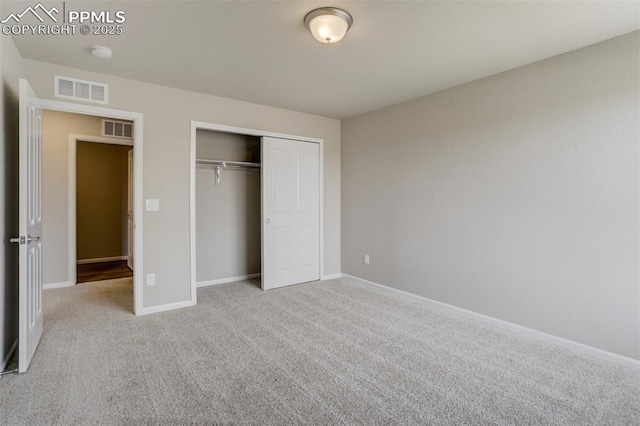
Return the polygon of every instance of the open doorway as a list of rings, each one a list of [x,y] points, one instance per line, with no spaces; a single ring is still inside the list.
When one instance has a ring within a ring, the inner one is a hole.
[[[68,111],[44,107],[42,120],[43,154],[43,289],[72,286],[81,283],[92,283],[119,280],[119,286],[124,279],[131,295],[123,308],[139,313],[134,268],[134,251],[136,236],[134,213],[138,200],[136,186],[140,184],[134,165],[134,150],[137,121]]]
[[[132,217],[133,201],[132,180],[133,146],[116,143],[108,143],[103,139],[99,142],[88,140],[76,139],[75,208],[76,284],[133,277],[133,234]],[[70,237],[70,245],[75,242]]]

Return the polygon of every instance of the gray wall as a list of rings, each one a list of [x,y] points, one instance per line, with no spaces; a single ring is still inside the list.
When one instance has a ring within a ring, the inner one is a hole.
[[[3,225],[0,229],[2,234],[0,238],[0,269],[3,273],[0,277],[0,370],[18,336],[18,247],[14,244],[10,244],[8,239],[18,235],[18,158],[19,86],[19,78],[22,73],[22,60],[11,38],[6,36],[0,36],[0,70],[1,74],[0,95],[0,174],[2,183],[0,187],[0,199],[4,207],[0,210],[0,221]]]
[[[89,136],[101,136],[102,117],[98,117],[47,110],[43,110],[43,154],[42,167],[43,181],[42,186],[43,236],[42,240],[43,256],[43,284],[50,284],[65,283],[69,281],[69,265],[76,259],[69,259],[69,169],[69,134],[75,134]]]
[[[77,259],[80,260],[127,256],[127,223],[128,169],[128,151],[133,148],[129,146],[84,142],[77,143],[76,215],[77,231],[76,235],[77,251]]]
[[[215,185],[215,172],[213,168],[204,166],[196,168],[196,223],[197,281],[202,282],[257,273],[261,272],[261,245],[260,198],[261,190],[259,169],[252,171],[231,170],[223,171],[220,184]],[[210,131],[198,130],[197,136],[196,158],[254,162],[260,162],[260,138]]]
[[[194,120],[320,138],[324,138],[324,268],[326,274],[340,273],[340,120],[185,91],[27,59],[23,59],[25,75],[39,97],[52,100],[54,74],[109,84],[109,108],[140,112],[144,114],[143,179],[143,197],[160,199],[160,212],[144,212],[143,220],[144,266],[142,274],[155,273],[157,285],[143,288],[143,301],[145,308],[184,301],[190,299],[189,182],[190,123]],[[64,171],[68,166],[68,148],[61,147],[59,169]]]
[[[451,89],[343,121],[342,126],[342,272],[636,359],[640,358],[639,325],[639,157],[640,33],[634,33]],[[371,254],[371,265],[363,265],[362,255]]]

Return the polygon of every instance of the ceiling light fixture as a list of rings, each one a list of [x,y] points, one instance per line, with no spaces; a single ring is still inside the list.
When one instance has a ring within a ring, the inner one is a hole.
[[[349,13],[342,9],[331,7],[324,7],[313,10],[306,15],[304,19],[305,25],[316,39],[321,42],[327,44],[336,43],[342,39],[353,23],[353,18]]]
[[[91,51],[93,55],[99,58],[106,59],[110,59],[112,56],[112,50],[106,47],[102,46],[91,46]]]

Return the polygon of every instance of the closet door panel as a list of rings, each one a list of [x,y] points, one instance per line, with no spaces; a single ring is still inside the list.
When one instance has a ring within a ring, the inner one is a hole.
[[[319,279],[319,144],[266,137],[262,139],[262,246],[263,250],[262,279],[263,289],[275,288]]]
[[[299,201],[298,210],[298,214],[313,215],[317,213],[317,193],[316,188],[318,188],[317,174],[318,172],[317,165],[313,160],[313,153],[309,152],[303,151],[299,153],[299,192],[298,197]]]
[[[273,270],[276,271],[287,270],[291,268],[292,264],[292,258],[293,249],[292,245],[293,241],[292,234],[293,229],[290,227],[281,227],[273,229],[272,234],[272,244],[270,248],[273,256]]]
[[[297,238],[298,248],[294,254],[295,259],[294,261],[295,266],[300,267],[306,267],[313,266],[316,260],[317,250],[315,250],[315,245],[317,241],[313,227],[299,227],[297,230]]]
[[[272,210],[272,219],[281,220],[291,220],[291,212],[292,203],[294,199],[296,190],[295,186],[296,180],[295,153],[288,150],[275,148],[273,151],[272,182],[271,188]]]
[[[314,143],[297,142],[298,157],[298,174],[296,224],[297,235],[296,239],[297,247],[294,263],[297,269],[301,282],[319,279],[319,145]]]

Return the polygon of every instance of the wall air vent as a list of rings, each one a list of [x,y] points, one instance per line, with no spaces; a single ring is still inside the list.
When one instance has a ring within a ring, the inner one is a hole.
[[[55,76],[54,88],[55,96],[57,97],[92,102],[107,104],[108,102],[108,85],[94,82],[59,76]]]
[[[123,138],[132,139],[133,137],[132,128],[133,130],[133,123],[103,119],[102,122],[102,135],[105,136]]]

